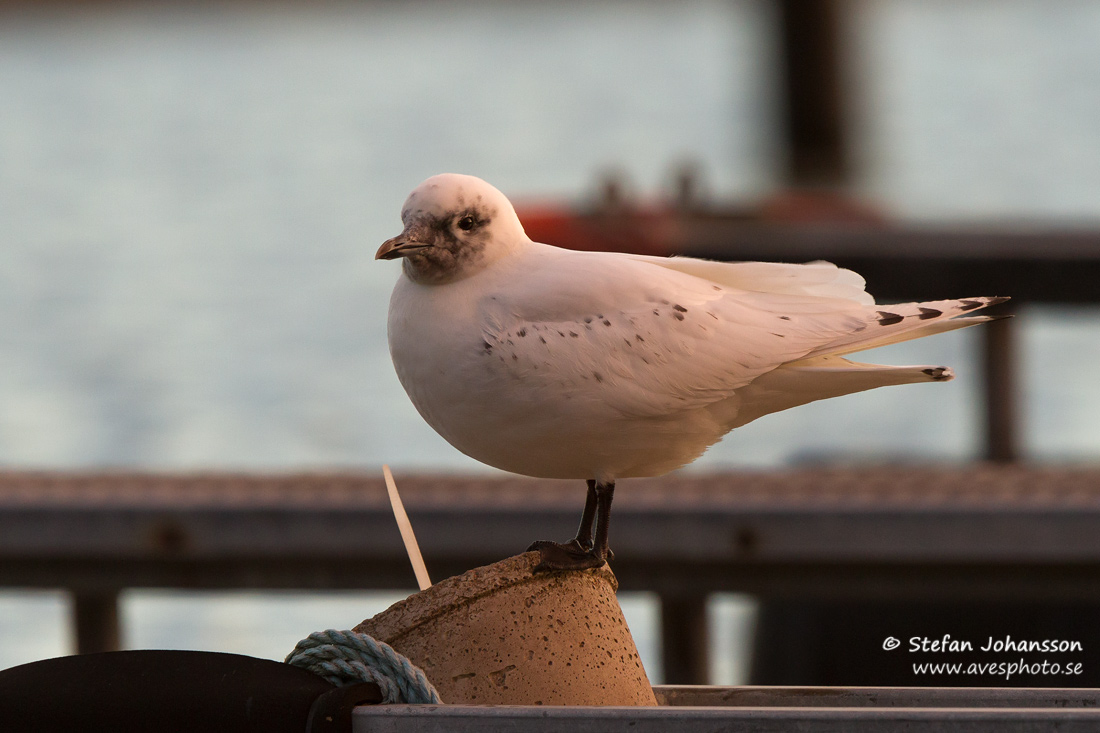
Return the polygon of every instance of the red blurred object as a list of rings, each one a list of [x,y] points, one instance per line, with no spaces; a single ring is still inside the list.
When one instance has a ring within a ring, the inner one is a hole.
[[[778,192],[768,197],[761,202],[758,209],[758,219],[762,221],[779,222],[791,222],[815,224],[860,224],[883,225],[887,223],[887,219],[879,210],[868,203],[831,191],[791,189]]]
[[[653,255],[668,255],[675,252],[683,238],[682,215],[670,209],[655,207],[626,210],[610,213],[583,213],[564,205],[543,204],[517,207],[517,213],[528,235],[532,240],[570,249],[593,251],[614,251]]]
[[[689,250],[689,239],[700,224],[732,228],[750,224],[774,224],[884,225],[887,219],[870,205],[833,192],[808,190],[787,190],[775,194],[752,206],[716,206],[687,203],[649,203],[636,205],[615,200],[586,208],[546,202],[517,205],[517,213],[528,235],[532,240],[570,249],[592,251],[612,251],[664,256],[679,254]]]

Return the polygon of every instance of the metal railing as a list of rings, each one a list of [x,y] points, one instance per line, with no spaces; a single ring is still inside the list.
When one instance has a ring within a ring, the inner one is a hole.
[[[887,599],[1100,601],[1100,469],[1067,469],[985,464],[958,468],[882,468],[855,470],[811,470],[637,479],[622,484],[612,528],[613,568],[623,590],[654,590],[662,599],[665,627],[680,630],[663,645],[667,680],[705,682],[706,648],[705,601],[710,592],[735,591],[782,599]],[[380,478],[349,474],[268,476],[229,475],[0,473],[0,587],[65,588],[73,593],[79,652],[113,649],[119,641],[117,593],[132,587],[312,589],[377,589],[415,586]],[[446,577],[521,552],[533,539],[571,536],[584,491],[570,482],[515,478],[461,478],[438,476],[397,476],[432,577]]]

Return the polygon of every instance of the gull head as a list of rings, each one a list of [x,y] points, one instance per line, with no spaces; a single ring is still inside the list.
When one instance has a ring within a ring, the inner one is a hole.
[[[422,284],[444,284],[470,276],[507,256],[528,240],[510,202],[500,191],[477,177],[457,174],[441,174],[426,180],[411,193],[404,204],[401,215],[404,230],[401,234],[384,242],[375,255],[376,259],[403,259],[404,272],[413,281]]]

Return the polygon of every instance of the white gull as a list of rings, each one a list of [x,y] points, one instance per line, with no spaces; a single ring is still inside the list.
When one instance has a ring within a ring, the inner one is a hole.
[[[608,559],[607,530],[616,479],[660,475],[691,462],[728,432],[766,414],[814,401],[888,385],[950,380],[954,373],[942,366],[882,366],[848,361],[845,354],[977,324],[991,317],[963,315],[1005,299],[988,297],[876,306],[860,275],[826,262],[803,264],[737,263],[567,250],[529,240],[508,200],[498,190],[476,177],[445,173],[428,179],[410,194],[401,213],[404,231],[380,246],[376,259],[402,259],[403,271],[390,300],[388,330],[390,351],[399,379],[422,417],[455,448],[480,461],[507,471],[538,477],[588,480],[588,498],[577,537],[569,543],[537,542],[543,570],[594,567]]]

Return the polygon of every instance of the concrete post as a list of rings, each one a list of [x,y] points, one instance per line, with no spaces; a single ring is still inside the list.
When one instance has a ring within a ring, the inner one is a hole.
[[[539,553],[529,552],[440,582],[356,626],[355,630],[385,641],[422,668],[446,703],[514,705],[657,705],[652,690],[615,595],[617,583],[608,566],[593,570],[532,574]]]

